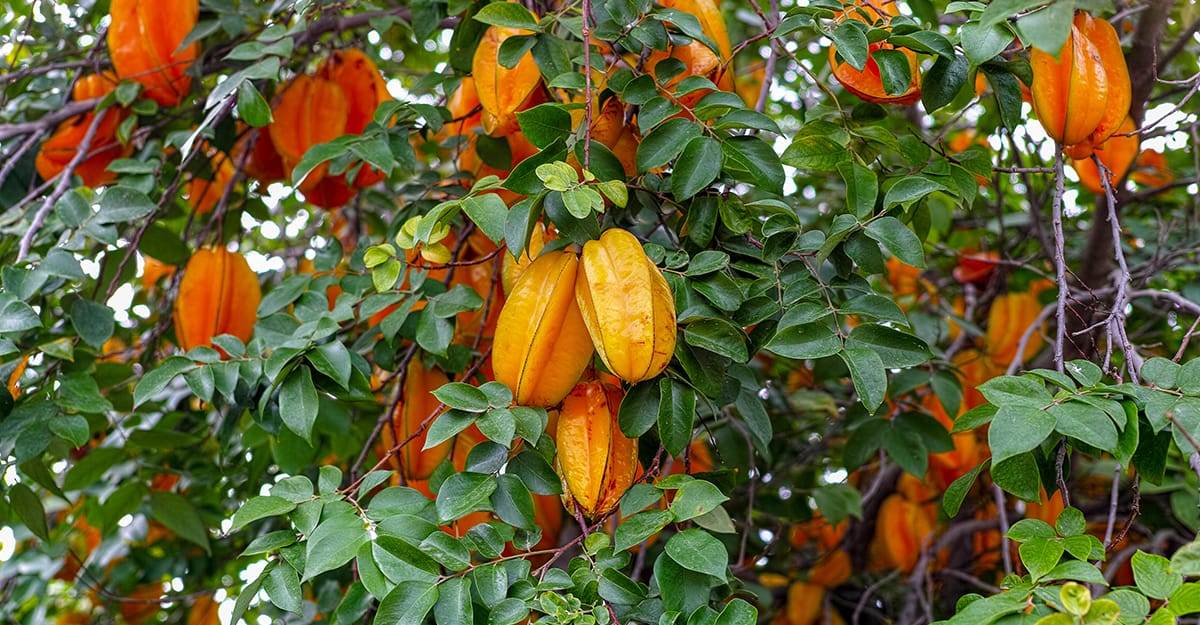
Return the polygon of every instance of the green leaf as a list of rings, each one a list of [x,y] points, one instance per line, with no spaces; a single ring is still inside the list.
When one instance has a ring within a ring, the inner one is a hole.
[[[1000,406],[991,423],[988,434],[988,443],[992,451],[994,463],[998,464],[1006,459],[1031,450],[1039,446],[1055,428],[1055,417],[1048,412],[1021,405],[1006,404]]]
[[[933,112],[951,103],[957,96],[967,82],[969,70],[969,63],[965,57],[956,54],[952,57],[938,57],[930,68],[922,77],[922,103],[927,111]]]
[[[796,359],[813,359],[831,356],[842,350],[842,341],[829,326],[823,323],[806,323],[783,328],[765,345],[765,349],[778,355]]]
[[[439,586],[423,581],[410,581],[401,581],[380,603],[373,621],[374,625],[422,625],[431,609],[439,602]],[[489,6],[509,3],[495,3]]]
[[[912,82],[912,75],[907,56],[899,50],[891,49],[880,49],[871,53],[872,58],[876,61],[885,93],[889,95],[900,95],[905,93]]]
[[[139,219],[148,215],[155,210],[156,206],[145,193],[131,187],[118,185],[106,188],[98,200],[99,209],[93,218],[94,223],[103,225],[123,223]]]
[[[1041,583],[1047,583],[1053,581],[1069,580],[1099,585],[1103,586],[1108,584],[1098,568],[1090,563],[1078,560],[1066,560],[1056,566],[1041,578]]]
[[[341,342],[337,340],[319,345],[316,349],[307,353],[306,357],[316,370],[339,384],[343,389],[347,389],[352,371],[351,358],[349,351]]]
[[[1036,538],[1022,543],[1019,548],[1019,554],[1022,562],[1035,581],[1046,574],[1056,566],[1064,553],[1064,548],[1061,543],[1052,538]]]
[[[694,390],[682,383],[664,377],[659,380],[660,403],[658,413],[658,433],[664,447],[672,456],[679,456],[690,443],[696,410],[696,394]]]
[[[500,197],[492,192],[486,194],[467,197],[462,202],[463,209],[466,214],[491,241],[498,243],[504,239],[504,227],[508,217],[508,208]]]
[[[233,515],[229,532],[236,532],[250,523],[265,518],[286,514],[295,509],[297,503],[275,496],[266,495],[253,497],[240,506]]]
[[[1131,562],[1134,579],[1138,589],[1148,596],[1155,599],[1167,599],[1182,585],[1183,581],[1182,575],[1172,570],[1168,559],[1162,556],[1146,553],[1139,550],[1131,557]]]
[[[41,500],[29,487],[22,483],[16,483],[9,488],[8,493],[9,504],[20,520],[31,533],[45,541],[49,541],[49,532],[44,509]]]
[[[829,523],[834,525],[851,516],[861,519],[863,514],[861,496],[858,490],[848,484],[829,484],[814,490],[812,494],[822,515]]]
[[[688,141],[674,165],[670,179],[672,192],[677,201],[682,201],[690,198],[716,180],[721,170],[721,144],[717,140],[703,136],[697,136]]]
[[[1028,377],[1004,376],[997,376],[980,385],[978,389],[987,401],[995,406],[1014,405],[1019,405],[1041,410],[1045,409],[1054,401],[1042,383]]]
[[[715,622],[714,625],[754,625],[757,621],[758,612],[756,608],[746,601],[740,598],[736,598],[725,605]]]
[[[438,585],[438,599],[433,609],[435,625],[458,625],[469,624],[474,622],[469,579],[464,577],[455,577],[446,580]]]
[[[524,136],[539,149],[547,146],[559,139],[564,139],[571,134],[571,116],[561,105],[550,103],[536,106],[517,113],[517,118]]]
[[[790,145],[786,148],[781,157],[782,163],[801,170],[817,172],[833,171],[851,160],[849,151],[843,146],[829,137],[816,134],[808,134],[795,137]]]
[[[877,410],[884,400],[887,392],[887,381],[886,370],[880,356],[873,350],[861,347],[848,347],[839,353],[850,372],[852,381],[861,401],[871,413]]]
[[[433,395],[441,402],[452,408],[472,412],[482,412],[488,410],[489,404],[487,396],[477,387],[461,382],[450,382],[433,391]]]
[[[931,356],[928,346],[922,339],[894,328],[877,324],[863,324],[854,328],[846,342],[847,349],[870,349],[877,353],[885,368],[908,368],[920,365],[928,361]]]
[[[498,517],[505,522],[521,529],[534,530],[537,526],[534,520],[534,504],[533,499],[528,489],[520,478],[506,473],[497,477],[497,486],[490,499],[492,507]]]
[[[1026,501],[1038,501],[1041,485],[1037,462],[1031,452],[1026,452],[993,464],[991,474],[994,482],[1004,490]]]
[[[781,160],[771,145],[761,137],[748,135],[736,135],[722,140],[721,145],[724,158],[723,168],[730,175],[740,181],[755,185],[759,191],[782,196],[785,174]],[[736,114],[751,114],[751,111],[733,111],[722,119],[727,119]]]
[[[700,136],[701,132],[700,127],[695,123],[686,119],[676,118],[666,122],[644,137],[638,147],[636,160],[639,172],[643,172],[653,168],[664,166],[677,156],[692,139]]]
[[[910,228],[894,217],[887,216],[868,222],[864,230],[866,235],[878,242],[892,254],[907,264],[920,268],[925,266],[924,252],[922,242]]]
[[[1061,434],[1076,439],[1101,450],[1111,452],[1117,448],[1118,434],[1110,417],[1103,411],[1091,405],[1075,401],[1069,401],[1051,406],[1049,411],[1056,419],[1055,429]]]
[[[519,598],[511,597],[503,600],[493,606],[490,611],[488,618],[488,625],[514,625],[528,618],[530,613],[530,609],[527,603]]]
[[[1170,610],[1177,616],[1182,616],[1191,614],[1200,613],[1200,583],[1187,583],[1182,585],[1174,592],[1170,596],[1168,601]]]
[[[676,493],[670,507],[676,522],[683,522],[706,514],[729,499],[713,484],[704,480],[693,480],[684,484]]]
[[[650,537],[660,532],[672,522],[673,517],[672,513],[656,509],[635,514],[623,520],[616,530],[614,536],[613,548],[615,552],[620,552],[641,544]]]
[[[633,386],[625,396],[621,403],[618,413],[618,420],[622,433],[632,438],[636,438],[647,432],[657,421],[660,405],[660,385],[658,380],[649,380]]]
[[[270,106],[265,99],[250,80],[244,80],[238,85],[237,110],[239,119],[254,128],[261,128],[270,124],[273,118]]]
[[[610,568],[603,571],[600,578],[598,591],[602,599],[612,604],[619,605],[632,606],[639,603],[645,599],[647,594],[644,587],[624,574],[615,569]]]
[[[945,186],[926,177],[913,175],[903,178],[891,185],[885,193],[884,208],[890,208],[897,205],[907,206],[936,191],[948,191]]]
[[[152,517],[170,530],[184,539],[201,546],[206,552],[210,552],[208,531],[201,520],[198,512],[186,498],[171,492],[156,491],[150,493],[150,513]]]
[[[1200,540],[1193,540],[1193,541],[1177,549],[1171,558],[1170,565],[1171,570],[1188,577],[1196,577],[1200,576]]]
[[[846,193],[847,207],[850,212],[860,218],[865,218],[873,214],[878,195],[879,187],[877,177],[874,171],[853,161],[847,161],[840,164],[837,169],[841,175],[846,187]]]
[[[112,336],[115,325],[113,310],[107,306],[80,297],[72,303],[70,314],[72,325],[82,340],[86,343],[98,349]]]
[[[1022,15],[1016,22],[1022,41],[1052,55],[1057,56],[1071,33],[1072,18],[1075,10],[1075,2],[1068,0],[1060,0],[1047,4],[1043,9]]]
[[[479,415],[478,413],[455,410],[446,410],[435,419],[427,431],[425,443],[423,449],[430,449],[448,440],[464,430],[475,422]]]
[[[290,430],[306,441],[311,442],[312,429],[318,415],[319,403],[316,389],[313,383],[310,370],[307,366],[298,366],[290,373],[281,386],[279,396],[279,410],[281,419]]]
[[[1013,34],[1006,24],[998,23],[989,27],[977,22],[968,22],[962,26],[959,32],[962,48],[972,65],[979,66],[992,59],[1010,45],[1013,39]]]
[[[440,523],[447,523],[458,519],[473,511],[484,509],[490,497],[497,487],[497,481],[490,475],[466,472],[451,474],[442,484],[437,493],[436,508]]]
[[[863,29],[852,20],[846,20],[838,25],[835,29],[827,34],[836,46],[838,55],[854,68],[859,71],[863,71],[866,67],[869,58],[868,41]]]
[[[948,517],[952,518],[957,516],[963,502],[982,470],[989,465],[990,461],[985,461],[967,473],[954,480],[947,488],[943,494],[943,508]]]
[[[492,3],[482,7],[473,17],[473,19],[486,24],[528,30],[539,30],[537,19],[522,5],[513,3]]]
[[[686,324],[684,332],[684,339],[690,345],[704,349],[724,356],[738,363],[745,363],[749,358],[749,353],[746,346],[745,337],[740,328],[721,318],[703,318]]]
[[[344,512],[327,518],[321,521],[311,533],[306,542],[306,550],[303,580],[307,581],[324,572],[336,569],[350,562],[356,555],[360,547],[370,540],[362,519],[352,513]]]
[[[303,602],[301,586],[298,574],[290,565],[280,564],[273,567],[263,584],[263,588],[274,605],[284,611],[296,613],[300,613],[303,608]]]
[[[728,566],[728,552],[722,543],[704,530],[694,528],[685,530],[671,537],[665,547],[665,552],[671,559],[684,568],[725,580]]]

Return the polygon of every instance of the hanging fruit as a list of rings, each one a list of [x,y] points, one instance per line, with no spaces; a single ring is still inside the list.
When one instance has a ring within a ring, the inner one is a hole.
[[[953,449],[949,451],[929,454],[927,479],[940,493],[949,487],[953,482],[973,469],[984,459],[974,431],[969,431],[952,435]],[[953,429],[954,421],[947,413],[936,393],[928,392],[923,396],[921,404],[925,411],[932,416],[948,431]],[[959,414],[965,411],[960,404]]]
[[[148,256],[143,256],[142,283],[143,287],[147,290],[152,290],[159,280],[175,273],[176,267]]]
[[[247,146],[250,146],[251,153],[245,158],[243,170],[246,176],[265,185],[275,182],[284,180],[287,174],[280,156],[274,145],[269,132],[269,127],[259,129],[242,129],[240,138],[235,145],[232,155],[234,162],[240,163]]]
[[[1137,158],[1140,142],[1133,119],[1127,117],[1116,133],[1095,149],[1091,156],[1072,161],[1072,166],[1078,175],[1082,185],[1093,193],[1102,196],[1106,194],[1100,171],[1092,157],[1098,158],[1108,171],[1107,181],[1111,190],[1116,193],[1118,184],[1123,180]]]
[[[492,362],[496,379],[511,388],[518,405],[548,407],[556,405],[568,394],[592,359],[593,346],[576,301],[575,286],[579,262],[574,254],[563,251],[545,253],[531,263],[517,282],[500,313],[493,347]]]
[[[914,568],[923,550],[927,547],[934,530],[934,521],[930,516],[929,511],[918,502],[913,502],[899,494],[892,494],[886,498],[880,508],[876,524],[874,555],[882,560],[877,563],[885,568],[894,568],[906,573]]]
[[[473,345],[478,338],[481,348],[494,337],[499,315],[504,303],[504,298],[497,275],[498,265],[497,259],[488,255],[499,255],[495,250],[482,251],[488,245],[494,246],[478,229],[468,238],[460,260],[469,264],[457,268],[451,279],[451,288],[462,285],[474,291],[484,303],[480,308],[460,312],[456,315],[455,340],[461,344]]]
[[[785,613],[787,625],[818,625],[821,621],[824,603],[825,588],[816,584],[798,581],[791,584],[787,592],[787,599]]]
[[[1134,170],[1129,177],[1137,184],[1149,187],[1160,187],[1170,184],[1175,178],[1168,165],[1164,152],[1149,149],[1141,151],[1135,162]]]
[[[1033,74],[1032,97],[1034,109],[1047,134],[1062,146],[1079,146],[1070,154],[1076,158],[1083,158],[1091,153],[1092,146],[1098,145],[1114,133],[1128,113],[1130,102],[1130,80],[1116,33],[1106,21],[1094,19],[1084,11],[1075,15],[1070,34],[1057,56],[1036,48],[1032,49],[1030,59]]]
[[[261,299],[261,291],[257,276],[242,256],[219,247],[202,249],[196,252],[185,266],[174,311],[176,339],[180,347],[186,351],[198,346],[211,346],[213,337],[225,334],[233,335],[244,343],[250,339],[257,317],[257,309]]]
[[[235,169],[228,154],[216,153],[210,158],[211,168],[211,178],[192,177],[187,186],[186,198],[189,204],[197,214],[206,214],[212,211],[224,194],[235,174]]]
[[[624,106],[616,96],[607,99],[595,114],[590,128],[592,141],[602,144],[611,151],[620,163],[626,176],[636,176],[636,154],[641,138],[634,123],[626,123]],[[572,119],[575,124],[581,123],[583,118],[583,109],[572,111]],[[568,161],[578,170],[583,170],[574,153],[568,155]]]
[[[837,549],[823,556],[808,570],[808,582],[827,588],[834,588],[846,582],[852,575],[852,563],[849,555],[844,549]]]
[[[1037,519],[1052,525],[1056,523],[1058,517],[1065,508],[1062,492],[1061,490],[1056,490],[1053,496],[1049,496],[1045,488],[1043,486],[1040,491],[1038,502],[1026,502],[1025,517],[1031,519]]]
[[[526,51],[512,68],[504,67],[499,60],[500,47],[511,37],[534,34],[526,30],[501,26],[490,26],[485,32],[476,49],[472,65],[472,78],[482,110],[481,120],[484,130],[491,136],[504,136],[520,129],[515,113],[527,107],[541,89],[541,73],[531,53]]]
[[[733,92],[735,88],[734,75],[732,64],[732,49],[724,19],[717,4],[712,0],[659,0],[662,6],[680,11],[696,17],[704,33],[716,47],[715,51],[699,40],[694,40],[682,45],[672,45],[668,51],[652,50],[645,63],[646,68],[657,77],[657,65],[668,57],[683,63],[684,71],[662,82],[665,89],[672,94],[668,96],[689,110],[712,90],[698,89],[676,98],[673,93],[675,87],[686,77],[697,76],[708,78],[723,91]]]
[[[674,352],[677,330],[673,296],[660,270],[646,255],[639,240],[627,231],[615,228],[605,231],[597,241],[589,241],[584,245],[576,287],[576,297],[583,319],[596,350],[609,370],[624,381],[634,383],[655,377],[665,369]]]
[[[1038,300],[1037,292],[1032,291],[1005,293],[995,298],[989,311],[986,336],[986,352],[996,367],[1005,368],[1018,357],[1018,350],[1021,339],[1040,314],[1042,307]],[[1021,362],[1027,361],[1039,351],[1043,343],[1041,328],[1032,330],[1020,358]]]
[[[317,76],[335,83],[341,87],[347,98],[348,106],[345,134],[361,134],[373,119],[376,111],[380,105],[392,99],[382,75],[373,61],[360,50],[356,49],[337,50],[324,61],[317,72]],[[363,164],[359,169],[354,181],[354,187],[361,189],[380,182],[385,177],[381,171]]]
[[[863,69],[859,70],[844,60],[839,60],[836,45],[830,45],[828,55],[834,76],[845,89],[864,101],[878,104],[909,105],[919,101],[921,96],[919,68],[916,53],[908,48],[897,48],[884,40],[868,44],[868,59]],[[875,55],[876,51],[898,50],[907,62],[910,79],[906,88],[901,93],[889,93],[885,86]],[[886,1],[857,4],[841,13],[837,20],[851,19],[866,23],[882,21],[885,27],[890,29],[890,19],[900,14],[895,0]],[[877,9],[884,9],[882,15]]]
[[[989,280],[1000,261],[1000,256],[995,252],[975,252],[965,251],[959,255],[957,264],[952,273],[953,277],[961,283],[981,285]]]
[[[114,160],[128,156],[132,151],[132,145],[122,146],[116,137],[118,128],[127,114],[121,109],[115,106],[107,108],[93,136],[88,153],[73,171],[88,187],[97,187],[110,184],[117,176],[106,169]],[[61,174],[74,158],[95,118],[96,112],[88,112],[61,123],[54,132],[42,145],[35,159],[35,166],[43,180],[49,180]],[[118,81],[112,73],[87,75],[77,81],[72,93],[73,100],[82,101],[105,97],[114,89]]]
[[[428,479],[440,463],[451,453],[453,441],[448,440],[430,449],[424,449],[429,428],[421,429],[421,424],[434,415],[441,403],[431,392],[449,382],[447,375],[435,368],[426,368],[419,359],[413,359],[404,375],[404,388],[390,420],[382,429],[376,452],[381,457],[388,456],[388,451],[396,445],[412,438],[408,443],[389,457],[389,464],[409,481]]]
[[[563,483],[563,500],[569,511],[576,508],[588,518],[595,518],[612,510],[633,483],[638,464],[637,451],[637,440],[626,437],[619,428],[617,414],[623,395],[618,387],[597,381],[579,383],[562,402],[555,439],[558,445],[555,467]]]
[[[503,254],[501,282],[505,293],[510,293],[518,280],[530,263],[539,256],[546,242],[555,238],[555,231],[552,225],[549,229],[540,221],[534,225],[526,248],[518,258],[508,253]]]
[[[190,89],[191,79],[188,71],[199,52],[199,44],[193,43],[181,48],[185,38],[195,28],[199,13],[199,0],[112,0],[110,7],[110,23],[107,34],[110,57],[120,79],[132,79],[143,85],[145,95],[163,106],[171,107],[180,103]]]
[[[220,625],[219,611],[220,604],[214,600],[212,595],[206,593],[197,597],[189,610],[186,625]]]
[[[280,157],[285,175],[290,175],[308,149],[315,145],[331,141],[345,134],[350,104],[342,89],[335,82],[301,74],[283,89],[273,110],[273,121],[269,127],[270,138]],[[317,188],[327,175],[328,163],[323,163],[310,172],[299,188],[306,194]]]

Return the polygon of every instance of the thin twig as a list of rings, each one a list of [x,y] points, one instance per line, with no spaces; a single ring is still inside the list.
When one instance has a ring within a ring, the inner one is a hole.
[[[37,234],[44,224],[47,217],[59,198],[69,189],[73,174],[76,169],[85,159],[102,121],[109,111],[105,110],[96,113],[72,159],[59,175],[57,186],[45,198],[42,205],[36,213],[27,231],[22,235],[16,260],[19,263],[27,257]]]

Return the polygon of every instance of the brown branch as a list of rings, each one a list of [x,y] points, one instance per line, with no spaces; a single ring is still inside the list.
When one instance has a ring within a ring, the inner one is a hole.
[[[70,102],[60,108],[32,121],[9,124],[0,124],[0,141],[16,136],[47,129],[75,116],[91,111],[99,101],[99,99],[91,99]]]

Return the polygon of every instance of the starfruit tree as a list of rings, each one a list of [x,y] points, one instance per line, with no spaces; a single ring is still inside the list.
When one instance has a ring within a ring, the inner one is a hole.
[[[0,6],[0,379],[0,622],[17,624],[736,625],[1116,625],[1193,623],[1200,614],[1200,340],[1200,177],[1200,10],[1189,0],[581,0],[577,1],[11,0]]]

